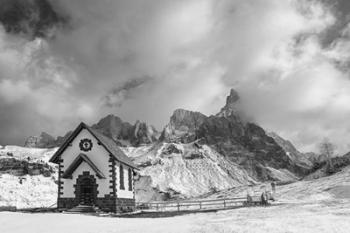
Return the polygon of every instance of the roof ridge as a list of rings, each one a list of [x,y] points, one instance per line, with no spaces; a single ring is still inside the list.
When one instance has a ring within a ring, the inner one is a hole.
[[[107,151],[117,160],[136,169],[138,169],[137,167],[131,160],[119,147],[114,140],[104,135],[97,130],[92,128],[82,121],[73,132],[51,158],[50,161],[51,162],[57,163],[58,161],[59,156],[63,153],[66,148],[71,142],[80,132],[83,128],[87,129],[97,140],[98,142],[102,144]]]

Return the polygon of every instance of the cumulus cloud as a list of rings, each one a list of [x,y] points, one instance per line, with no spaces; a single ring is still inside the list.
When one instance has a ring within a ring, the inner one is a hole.
[[[325,1],[295,0],[282,1],[278,0],[219,0],[160,1],[59,0],[50,2],[57,19],[61,19],[59,27],[47,34],[43,33],[34,39],[0,30],[0,112],[7,111],[7,116],[16,115],[12,121],[3,119],[0,124],[7,124],[7,130],[21,126],[24,131],[1,134],[0,143],[9,143],[23,141],[23,134],[32,134],[43,129],[56,135],[62,134],[81,120],[93,123],[106,114],[113,113],[131,121],[141,119],[162,128],[175,108],[185,108],[214,115],[222,106],[229,89],[233,87],[240,91],[243,106],[252,119],[267,129],[275,131],[290,140],[303,150],[315,150],[315,146],[324,136],[333,139],[345,152],[349,147],[346,138],[349,134],[345,119],[350,113],[347,103],[349,99],[348,60],[348,33],[346,28],[333,26],[346,19],[339,16],[334,6]],[[335,39],[328,36],[331,28],[340,30]],[[34,123],[28,124],[18,113],[26,115]],[[328,43],[324,43],[326,34]]]

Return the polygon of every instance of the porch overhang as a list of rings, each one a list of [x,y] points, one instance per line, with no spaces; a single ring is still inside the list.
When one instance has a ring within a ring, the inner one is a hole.
[[[88,156],[82,153],[80,153],[74,160],[71,164],[62,175],[62,178],[68,179],[72,179],[72,175],[76,169],[80,166],[82,162],[86,162],[93,170],[96,174],[98,178],[103,179],[107,178],[104,175],[98,168],[88,157]]]

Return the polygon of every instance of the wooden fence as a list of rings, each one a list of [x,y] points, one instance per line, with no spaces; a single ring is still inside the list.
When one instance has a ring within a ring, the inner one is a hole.
[[[142,210],[157,211],[186,211],[205,210],[226,209],[235,208],[243,206],[247,204],[247,198],[240,197],[242,198],[219,199],[211,200],[186,200],[180,201],[158,202],[136,202],[136,209]]]
[[[245,206],[264,205],[261,200],[260,196],[251,196],[248,200],[244,197],[223,199],[216,199],[204,200],[206,199],[198,200],[181,200],[173,201],[151,202],[136,202],[136,209],[138,210],[156,212],[167,212],[194,211],[217,210],[230,209],[237,208]],[[55,211],[58,209],[55,207],[56,203],[53,203],[52,205],[44,207],[21,208],[17,208],[13,206],[0,206],[0,211],[18,211],[41,212],[46,212]]]

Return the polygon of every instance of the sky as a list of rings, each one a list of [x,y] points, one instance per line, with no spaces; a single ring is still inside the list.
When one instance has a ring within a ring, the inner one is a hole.
[[[326,137],[336,145],[339,153],[350,151],[350,90],[349,70],[350,48],[350,3],[346,0],[168,0],[98,0],[0,0],[0,145],[12,144],[23,145],[25,138],[44,131],[55,136],[61,135],[74,128],[81,120],[91,125],[108,114],[120,116],[123,120],[133,123],[138,119],[155,125],[158,130],[162,129],[175,109],[180,108],[201,112],[207,115],[216,114],[224,104],[230,89],[234,88],[240,95],[243,109],[250,120],[257,123],[268,131],[273,131],[292,142],[301,151],[316,151],[321,140]]]

